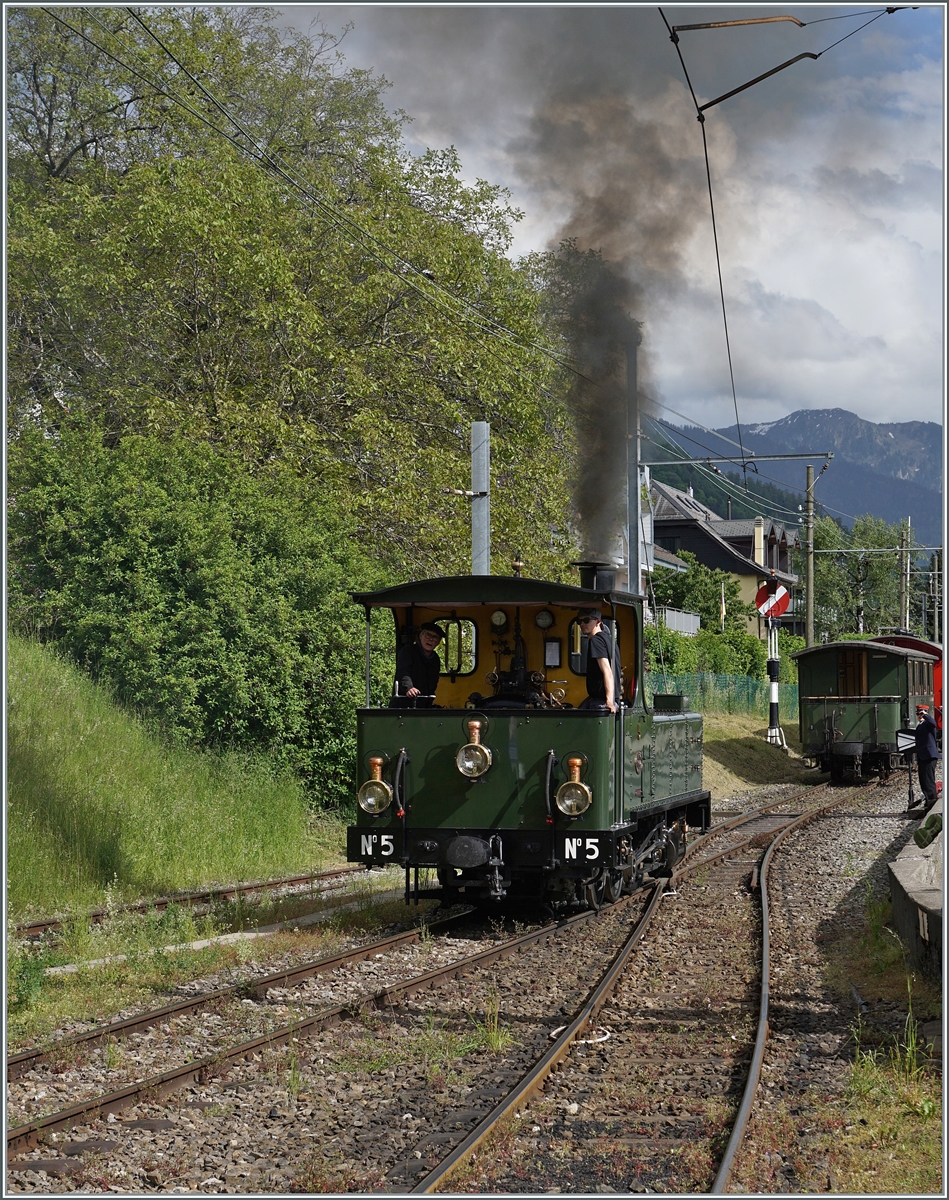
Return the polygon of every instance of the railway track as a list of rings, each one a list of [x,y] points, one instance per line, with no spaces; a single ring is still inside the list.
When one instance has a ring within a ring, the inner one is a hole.
[[[517,1086],[504,1088],[505,1097],[466,1134],[449,1136],[453,1148],[445,1160],[447,1178],[491,1133],[513,1108],[524,1104],[588,1030],[660,903],[661,888],[655,887],[644,914],[630,931],[630,907],[644,902],[642,896],[627,899],[595,916],[589,912],[514,938],[463,959],[310,1014],[230,1046],[216,1046],[214,1053],[196,1059],[9,1129],[8,1154],[12,1170],[38,1169],[17,1158],[43,1142],[52,1143],[69,1131],[88,1128],[91,1122],[115,1113],[158,1100],[182,1088],[203,1089],[242,1060],[255,1063],[283,1046],[295,1046],[305,1038],[319,1041],[328,1031],[370,1011],[404,1014],[414,1021],[409,998],[428,989],[436,993],[461,974],[482,973],[503,957],[526,955],[537,945],[567,939],[566,956],[574,955],[579,926],[614,926],[613,943],[603,955],[613,964],[603,970],[594,990],[579,987],[583,994],[555,1039],[549,1039],[551,1023],[563,1024],[564,1012],[543,1015],[530,1036],[528,1070],[517,1072]],[[800,796],[782,798],[751,814],[720,824],[691,847],[686,871],[709,870],[714,858],[732,856],[764,833],[788,826],[789,815],[774,814],[773,809],[791,806]],[[311,964],[252,985],[258,994],[274,990],[324,972],[356,960],[354,953],[346,952],[335,966]],[[412,1190],[436,1190],[438,1165],[420,1151],[417,1158],[391,1165],[395,1180],[409,1181],[410,1174],[424,1175],[426,1186]],[[136,1029],[119,1030],[114,1027],[92,1031],[79,1040],[88,1046],[114,1045],[117,1036],[135,1034]],[[13,1080],[39,1068],[44,1059],[19,1057],[9,1063]],[[169,1010],[136,1018],[139,1030],[163,1021],[174,1021],[184,1014]],[[70,1170],[68,1153],[45,1161],[50,1170]],[[361,950],[362,963],[387,952],[381,944]],[[187,1003],[207,1009],[223,997],[210,994]],[[147,1116],[137,1120],[160,1121],[166,1118]]]
[[[724,823],[693,845],[688,861],[669,880],[670,893],[659,884],[623,947],[574,1020],[562,1030],[553,1046],[467,1138],[411,1188],[413,1194],[431,1193],[458,1185],[458,1173],[468,1166],[468,1177],[462,1177],[462,1190],[516,1191],[526,1173],[505,1180],[479,1177],[478,1150],[485,1147],[484,1160],[494,1161],[502,1125],[540,1093],[553,1072],[573,1058],[582,1068],[590,1065],[582,1059],[608,1058],[613,1027],[622,1027],[624,1003],[611,1013],[613,998],[636,944],[641,943],[656,916],[663,895],[676,896],[675,887],[691,875],[716,869],[729,888],[748,872],[745,862],[734,863],[732,857],[767,839],[770,848],[796,828],[843,802],[845,796],[816,802],[810,794],[811,810],[800,815],[774,814],[772,810],[805,797],[802,793]],[[760,1070],[760,1054],[767,1028],[767,938],[762,942],[764,961],[756,966],[763,984],[759,1009],[759,1032],[750,1060],[743,1045],[720,1060],[733,1072],[749,1064],[744,1094],[714,1186],[715,1191],[724,1190],[745,1129]],[[632,1123],[635,1133],[621,1135],[623,1147],[661,1153],[663,1144],[672,1158],[697,1135],[696,1122],[679,1123],[669,1112],[637,1113]],[[661,1061],[665,1071],[692,1071],[698,1065],[706,1066],[707,1056],[691,1053],[688,1036],[679,1047],[664,1043]],[[639,1055],[642,1065],[657,1066],[656,1054]],[[571,1102],[564,1109],[569,1116],[579,1113],[580,1104]],[[566,1089],[556,1080],[551,1092],[557,1094]],[[671,1123],[673,1133],[662,1135]],[[539,1133],[544,1133],[542,1126],[532,1126]],[[578,1094],[574,1084],[570,1094]]]
[[[322,890],[335,881],[345,882],[354,875],[364,873],[364,868],[357,865],[322,872],[301,874],[282,878],[223,886],[219,888],[183,893],[120,905],[114,908],[98,908],[72,918],[49,917],[15,925],[15,933],[18,938],[36,938],[52,932],[60,931],[69,920],[85,919],[92,925],[101,923],[117,912],[160,912],[172,905],[183,907],[199,907],[212,905],[223,900],[232,901],[239,898],[285,889],[302,889],[318,884]]]

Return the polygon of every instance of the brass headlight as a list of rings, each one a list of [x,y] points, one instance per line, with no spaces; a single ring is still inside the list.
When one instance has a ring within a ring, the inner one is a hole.
[[[463,775],[469,778],[477,778],[484,774],[492,765],[492,751],[481,743],[482,720],[474,718],[466,722],[469,735],[471,742],[460,748],[456,755],[456,766]]]
[[[381,778],[383,762],[383,758],[372,756],[369,761],[372,778],[361,786],[357,795],[357,802],[364,811],[372,815],[377,815],[385,811],[391,803],[393,796],[392,787]]]
[[[456,756],[456,765],[460,772],[467,777],[476,778],[484,774],[490,767],[492,763],[492,755],[489,748],[473,743],[460,748]]]
[[[392,800],[392,787],[382,780],[365,782],[360,788],[357,797],[359,806],[367,813],[377,815],[383,812],[388,807]]]
[[[592,803],[592,790],[585,784],[580,781],[580,773],[583,763],[583,758],[576,756],[571,756],[566,759],[566,764],[570,777],[569,781],[563,784],[558,788],[555,798],[555,802],[559,810],[567,816],[575,817],[586,811]]]
[[[566,815],[572,817],[580,815],[588,809],[592,802],[592,792],[590,788],[581,782],[566,782],[557,790],[555,801],[559,810]]]

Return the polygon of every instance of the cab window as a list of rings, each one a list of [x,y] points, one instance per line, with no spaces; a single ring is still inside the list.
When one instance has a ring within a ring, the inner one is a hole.
[[[452,617],[439,620],[439,623],[445,632],[445,639],[440,649],[442,664],[441,674],[447,676],[453,681],[458,677],[473,674],[477,665],[477,627],[473,621],[463,618]]]

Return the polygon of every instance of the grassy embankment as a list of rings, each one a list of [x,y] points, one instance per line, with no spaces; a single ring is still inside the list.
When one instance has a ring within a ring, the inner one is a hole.
[[[165,1004],[177,985],[231,966],[261,971],[291,950],[310,958],[334,952],[345,934],[364,934],[403,915],[404,905],[385,898],[392,882],[382,875],[356,876],[340,908],[335,898],[220,905],[202,916],[175,904],[162,912],[133,913],[120,908],[123,901],[334,866],[345,858],[343,821],[310,813],[295,781],[275,777],[265,762],[232,754],[215,757],[168,747],[110,701],[94,683],[44,648],[13,639],[8,646],[9,748],[8,769],[8,911],[11,926],[7,938],[8,1051],[38,1042],[69,1020],[104,1020],[125,1007]],[[248,929],[323,905],[328,910],[324,924],[264,938],[188,949],[186,944],[237,928]],[[64,929],[38,945],[15,937],[13,922],[39,914],[67,917]],[[104,904],[110,915],[91,927],[85,913]],[[76,974],[49,975],[45,969],[67,963],[80,964]]]
[[[766,743],[767,719],[754,715],[709,712],[704,715],[704,739],[703,786],[712,793],[713,802],[774,783],[796,783],[802,787],[820,782],[827,777],[804,765],[796,726],[783,726],[790,754]]]
[[[341,822],[311,816],[297,782],[276,776],[267,763],[231,752],[217,756],[166,746],[141,723],[117,707],[91,680],[44,648],[12,637],[8,644],[8,914],[16,920],[31,914],[72,913],[103,904],[107,891],[113,902],[223,883],[269,877],[331,865],[344,857]]]

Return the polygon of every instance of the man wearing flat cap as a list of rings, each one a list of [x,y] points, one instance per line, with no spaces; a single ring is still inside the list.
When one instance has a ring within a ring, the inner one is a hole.
[[[936,736],[936,724],[928,705],[918,703],[916,707],[917,725],[915,731],[915,750],[919,780],[922,797],[921,802],[928,808],[937,800],[935,776],[936,763],[940,757]]]
[[[435,622],[426,622],[420,626],[416,640],[412,643],[401,648],[397,655],[395,675],[395,694],[414,698],[420,696],[434,696],[441,671],[441,662],[436,648],[445,635]]]
[[[577,619],[582,632],[588,636],[587,670],[586,677],[588,698],[581,703],[580,708],[605,710],[614,713],[618,710],[619,682],[619,669],[615,657],[615,646],[609,629],[602,624],[602,614],[598,608],[582,609]]]

